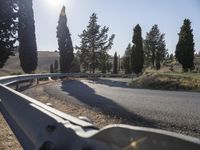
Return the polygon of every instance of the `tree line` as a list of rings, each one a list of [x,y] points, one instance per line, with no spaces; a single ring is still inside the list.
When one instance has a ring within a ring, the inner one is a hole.
[[[138,25],[135,26],[133,34],[132,45],[130,42],[128,45],[125,51],[125,53],[123,57],[123,66],[126,74],[134,73],[138,74],[141,73],[144,67],[149,67],[154,68],[158,70],[161,68],[161,64],[162,64],[168,59],[173,59],[173,54],[169,55],[167,48],[166,50],[165,38],[165,34],[160,32],[158,25],[155,24],[150,30],[150,31],[146,33],[146,38],[143,40],[141,36],[141,27]],[[195,53],[194,46],[193,31],[191,28],[191,22],[189,19],[185,19],[181,28],[180,33],[178,33],[179,37],[179,40],[176,46],[175,55],[175,57],[182,66],[183,71],[185,72],[193,70],[195,66],[194,65],[194,51]]]
[[[127,75],[133,73],[139,74],[145,69],[143,68],[150,67],[159,70],[164,63],[168,60],[173,60],[173,54],[169,55],[165,42],[165,34],[160,32],[159,28],[157,24],[153,25],[149,32],[146,33],[146,37],[144,40],[142,37],[142,30],[139,24],[134,27],[133,32],[132,44],[129,43],[122,58],[122,63],[119,61],[121,60],[115,51],[114,58],[107,53],[112,48],[113,42],[115,36],[113,33],[109,38],[108,33],[109,28],[105,26],[102,28],[98,23],[97,16],[94,12],[90,18],[88,25],[81,35],[79,35],[80,41],[80,45],[75,47],[78,51],[77,53],[79,57],[81,64],[84,69],[94,73],[97,67],[103,74],[107,71],[117,74],[122,67]],[[178,61],[182,66],[184,72],[194,69],[194,46],[193,31],[191,28],[191,23],[189,19],[185,19],[181,28],[179,35],[179,40],[177,44],[175,52],[175,56]],[[108,64],[111,63],[111,65]]]
[[[150,66],[153,68],[160,69],[161,65],[161,64],[167,55],[167,50],[165,47],[165,45],[164,34],[161,34],[159,30],[158,25],[154,25],[149,32],[146,33],[146,39],[143,40],[142,37],[142,31],[140,26],[139,24],[135,26],[133,33],[133,37],[132,42],[134,44],[129,43],[126,49],[123,59],[123,64],[125,71],[125,73],[131,73],[133,72],[137,74],[141,73],[143,68],[146,67]]]
[[[165,34],[160,32],[157,24],[153,25],[149,32],[146,33],[146,38],[142,39],[142,30],[139,24],[134,27],[133,32],[132,43],[129,43],[122,58],[122,63],[119,55],[118,57],[116,52],[113,58],[108,52],[112,47],[115,36],[114,34],[108,35],[109,27],[105,26],[101,27],[98,23],[98,18],[96,13],[93,13],[90,17],[88,25],[79,36],[80,40],[80,44],[75,47],[77,51],[76,58],[74,56],[74,50],[70,32],[67,23],[67,17],[65,11],[64,5],[59,16],[57,30],[57,34],[58,46],[60,57],[59,63],[60,67],[60,72],[64,73],[69,72],[73,64],[73,61],[78,62],[84,70],[94,73],[96,69],[100,70],[102,73],[111,72],[117,74],[122,67],[126,74],[134,73],[139,74],[143,71],[145,67],[151,67],[159,70],[166,59],[170,57],[166,48],[165,39]],[[35,32],[34,18],[32,4],[32,0],[9,0],[9,1],[0,1],[0,68],[3,67],[9,56],[14,55],[13,50],[16,46],[17,40],[19,44],[19,56],[21,67],[25,73],[33,73],[37,67],[38,58],[37,57],[37,46]],[[189,19],[185,19],[181,28],[179,35],[179,40],[176,47],[175,56],[178,61],[182,65],[183,71],[188,71],[194,69],[194,48],[193,31],[191,28],[191,22]],[[50,66],[51,72],[58,72],[58,62],[54,62],[54,68],[52,63]]]

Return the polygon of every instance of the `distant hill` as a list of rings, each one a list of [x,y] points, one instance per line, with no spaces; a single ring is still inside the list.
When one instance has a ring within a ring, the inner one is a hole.
[[[36,72],[49,72],[50,64],[54,63],[55,60],[59,60],[59,53],[57,52],[40,51],[39,51],[38,52],[38,66]],[[11,56],[8,60],[4,67],[0,69],[0,75],[7,75],[13,73],[23,72],[20,66],[19,55],[19,54],[20,53],[16,52],[15,56]]]

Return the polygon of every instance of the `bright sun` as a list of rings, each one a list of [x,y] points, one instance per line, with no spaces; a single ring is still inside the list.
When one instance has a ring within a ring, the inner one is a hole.
[[[53,8],[57,8],[58,7],[62,4],[62,0],[45,0],[46,4]]]

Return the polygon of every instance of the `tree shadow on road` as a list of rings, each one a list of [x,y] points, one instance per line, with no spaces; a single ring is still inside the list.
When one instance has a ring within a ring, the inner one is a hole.
[[[92,82],[99,84],[107,85],[108,86],[113,87],[128,88],[127,83],[128,82],[121,81],[117,81],[106,79],[98,79],[100,78],[93,80],[89,80]]]
[[[77,80],[72,80],[74,81],[62,81],[61,89],[65,92],[66,92],[71,96],[75,98],[84,104],[91,107],[96,108],[102,112],[106,115],[114,116],[118,117],[122,119],[123,123],[133,124],[134,125],[148,127],[154,128],[158,128],[157,124],[153,121],[145,118],[137,114],[130,112],[126,109],[118,104],[112,100],[102,96],[95,93],[95,90],[90,87],[82,82]]]

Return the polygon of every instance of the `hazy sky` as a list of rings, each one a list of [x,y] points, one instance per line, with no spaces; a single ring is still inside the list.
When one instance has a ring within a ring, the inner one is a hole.
[[[66,12],[68,20],[68,26],[71,33],[72,34],[73,46],[78,45],[80,40],[78,36],[85,29],[88,24],[89,18],[92,13],[96,11],[98,18],[98,23],[103,26],[109,26],[110,29],[109,34],[114,33],[116,36],[113,47],[109,53],[113,55],[116,50],[120,55],[124,55],[124,51],[128,44],[132,40],[133,32],[133,28],[136,24],[140,24],[142,31],[143,38],[145,38],[147,33],[154,24],[158,24],[160,31],[165,34],[166,46],[170,53],[174,53],[178,37],[177,33],[180,31],[181,24],[182,26],[184,18],[189,18],[192,22],[192,26],[194,35],[195,47],[196,50],[200,51],[200,0],[33,0],[34,6],[34,13],[35,19],[36,31],[38,50],[47,51],[53,51],[58,49],[56,35],[56,28],[58,20],[59,14],[63,5],[67,6],[66,7]]]

